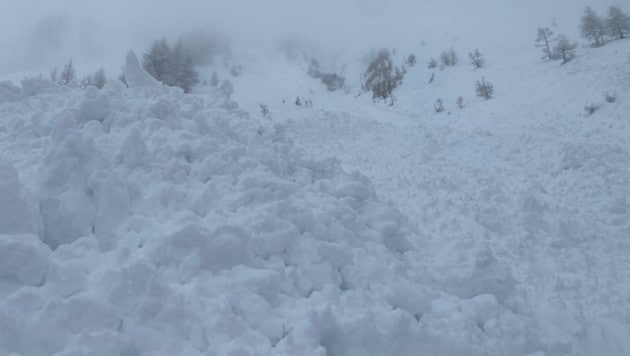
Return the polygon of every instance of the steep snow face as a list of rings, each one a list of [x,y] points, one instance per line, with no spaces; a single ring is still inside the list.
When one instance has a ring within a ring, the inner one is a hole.
[[[419,352],[437,355],[465,354],[501,354],[505,344],[452,342],[442,332],[434,333],[423,321],[426,316],[434,323],[449,321],[445,311],[463,307],[488,310],[487,316],[474,312],[458,316],[466,333],[478,333],[477,323],[511,313],[490,294],[465,301],[408,276],[421,238],[403,215],[377,198],[370,182],[362,175],[344,173],[336,160],[310,159],[294,148],[283,127],[260,123],[248,117],[221,91],[205,97],[184,94],[179,90],[153,85],[129,89],[114,80],[101,91],[60,88],[36,78],[25,82],[22,94],[0,104],[0,143],[1,153],[0,195],[5,212],[0,220],[0,353],[28,356],[61,355],[223,355],[227,354],[342,355],[415,355]],[[494,285],[510,276],[489,256],[481,268],[477,280]],[[481,271],[498,269],[503,272],[483,276]],[[512,287],[508,283],[498,288],[508,292]],[[467,298],[484,292],[466,292]],[[493,325],[508,326],[497,320]]]

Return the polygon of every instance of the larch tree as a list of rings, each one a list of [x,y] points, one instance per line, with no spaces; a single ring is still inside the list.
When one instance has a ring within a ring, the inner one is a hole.
[[[607,30],[609,36],[618,39],[623,39],[627,37],[630,32],[630,16],[622,11],[618,6],[611,5],[608,10],[608,17],[606,20]]]
[[[597,47],[602,46],[604,43],[605,28],[604,23],[600,16],[589,6],[585,10],[580,23],[580,32],[582,37],[588,40],[591,40],[595,42],[594,45]]]

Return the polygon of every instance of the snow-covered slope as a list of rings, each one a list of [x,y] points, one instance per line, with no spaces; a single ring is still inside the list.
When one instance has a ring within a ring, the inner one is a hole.
[[[573,356],[630,354],[630,102],[630,40],[614,41],[599,49],[582,44],[571,63],[542,62],[533,42],[538,26],[549,26],[577,41],[577,20],[588,0],[378,1],[217,1],[210,15],[197,10],[190,23],[223,16],[242,42],[224,62],[202,69],[202,81],[216,71],[231,82],[216,88],[201,85],[192,96],[160,85],[141,70],[132,52],[125,63],[128,87],[113,79],[102,90],[59,87],[40,77],[0,86],[0,354],[13,356],[276,355],[484,355]],[[358,94],[361,74],[370,53],[383,46],[396,51],[396,61],[413,52],[419,63],[410,68],[391,108]],[[307,74],[309,59],[317,59],[325,70],[345,75],[346,89],[332,93]],[[461,63],[452,69],[427,69],[427,61],[449,47],[459,52]],[[484,77],[495,85],[495,97],[487,102],[474,96],[474,82]],[[161,15],[178,32],[185,11],[175,4]],[[487,65],[478,71],[467,65],[466,54],[477,47],[486,57]],[[434,113],[433,102],[442,97],[447,113]],[[82,1],[78,14],[86,15],[96,8]],[[590,116],[582,108],[591,102],[601,107]],[[314,102],[312,107],[293,105],[296,97]],[[133,32],[137,37],[160,36],[145,29]],[[604,93],[617,92],[617,102],[606,103]],[[130,8],[120,18],[131,19],[141,16]],[[258,105],[267,104],[271,114],[263,118]],[[117,9],[103,2],[103,17]],[[456,97],[464,96],[465,108],[455,108]],[[16,50],[6,63],[21,62]],[[287,20],[268,23],[280,13]],[[593,4],[601,14],[605,4]],[[118,68],[118,58],[106,68]],[[148,27],[163,28],[157,20]]]

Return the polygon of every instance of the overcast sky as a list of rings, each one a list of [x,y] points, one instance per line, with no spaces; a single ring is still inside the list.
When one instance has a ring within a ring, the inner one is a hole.
[[[526,0],[530,2],[540,2],[541,6],[523,6],[523,0],[395,0],[391,1],[373,0],[131,0],[92,1],[88,0],[0,0],[0,75],[15,72],[41,71],[54,65],[61,65],[70,58],[87,66],[103,65],[109,67],[123,60],[125,51],[132,48],[141,53],[153,39],[163,36],[172,39],[194,30],[221,32],[242,47],[259,45],[266,46],[285,37],[290,37],[332,48],[380,46],[387,44],[415,44],[426,41],[445,42],[447,46],[452,45],[461,37],[472,36],[481,46],[487,44],[494,31],[512,31],[523,34],[523,40],[534,36],[537,21],[548,26],[554,16],[562,18],[563,3],[579,7],[587,0]],[[492,19],[493,8],[509,7],[514,17],[502,19]],[[571,26],[577,26],[576,14],[570,13]],[[433,18],[450,19],[449,23],[433,23]],[[472,18],[476,21],[465,21]]]

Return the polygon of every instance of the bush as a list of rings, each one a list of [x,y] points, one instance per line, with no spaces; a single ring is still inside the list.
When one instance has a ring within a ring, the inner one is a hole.
[[[600,109],[599,105],[595,104],[587,104],[584,108],[584,109],[588,115],[592,115],[593,114],[598,110]]]
[[[456,100],[456,105],[459,109],[463,109],[465,107],[464,100],[462,96],[459,96]]]
[[[436,68],[438,64],[437,60],[434,59],[436,58],[431,58],[427,65],[428,68],[431,69]]]
[[[269,113],[268,106],[264,104],[260,104],[261,113],[263,117],[266,117],[268,114]]]
[[[487,100],[491,99],[493,94],[493,85],[489,82],[486,81],[485,78],[482,78],[482,81],[477,81],[476,84],[476,92],[477,96],[481,97]]]
[[[616,92],[612,91],[607,91],[605,95],[606,102],[611,103],[612,103],[616,102],[617,98],[617,96]]]
[[[455,66],[458,62],[458,57],[456,53],[453,49],[449,49],[451,50],[444,51],[440,56],[440,60],[443,66]]]
[[[440,113],[444,112],[443,99],[439,98],[434,102],[434,110],[436,113]]]
[[[406,58],[404,63],[410,67],[414,67],[417,61],[416,56],[413,54],[409,54]]]
[[[474,49],[476,51],[469,53],[469,57],[470,63],[475,69],[478,69],[483,67],[485,63],[485,60],[482,55],[478,49]]]

